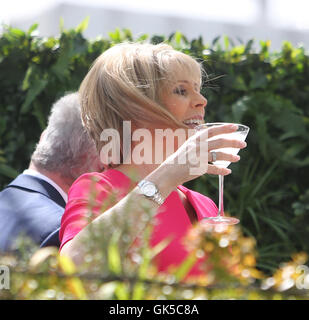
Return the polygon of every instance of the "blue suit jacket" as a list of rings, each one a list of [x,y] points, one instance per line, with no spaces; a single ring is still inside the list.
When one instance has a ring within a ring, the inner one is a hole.
[[[0,251],[6,251],[14,249],[13,242],[21,233],[27,235],[36,243],[42,246],[53,245],[60,246],[58,235],[61,219],[65,206],[65,202],[59,192],[47,182],[43,180],[33,176],[21,174],[4,189],[0,194]]]

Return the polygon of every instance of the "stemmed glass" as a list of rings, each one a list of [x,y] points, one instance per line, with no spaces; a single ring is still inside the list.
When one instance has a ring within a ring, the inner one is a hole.
[[[212,217],[204,218],[203,222],[207,224],[212,224],[231,225],[239,223],[239,219],[232,217],[224,217],[224,203],[223,199],[224,189],[224,176],[219,175],[219,207],[218,212],[216,217]],[[220,138],[222,138],[245,141],[246,138],[249,131],[249,127],[241,124],[237,124],[238,128],[236,132],[230,133],[217,135],[213,137],[208,140],[209,141]],[[199,125],[195,127],[195,130],[201,130],[216,126],[232,124],[233,123],[221,123],[218,122],[214,123],[208,123]],[[218,152],[219,151],[235,155],[237,155],[240,149],[236,148],[220,148],[211,151]],[[227,168],[231,162],[223,160],[217,160],[211,163],[217,166]]]

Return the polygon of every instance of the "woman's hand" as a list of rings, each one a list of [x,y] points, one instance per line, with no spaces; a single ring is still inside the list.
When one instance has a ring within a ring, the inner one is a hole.
[[[208,158],[211,159],[210,151],[217,149],[226,147],[243,149],[247,144],[238,140],[231,140],[219,138],[209,141],[209,139],[217,135],[227,133],[231,133],[237,131],[237,125],[223,125],[202,130],[197,132],[188,139],[182,145],[176,152],[171,155],[157,168],[144,178],[155,183],[163,196],[165,198],[179,185],[198,177],[199,176],[206,173],[218,175],[226,175],[231,172],[229,169],[216,166],[208,163]],[[113,229],[112,227],[116,220],[120,226],[128,220],[123,218],[128,212],[128,203],[136,203],[136,208],[130,212],[130,220],[139,222],[138,226],[132,229],[131,239],[135,239],[138,234],[143,230],[148,222],[141,217],[145,214],[143,207],[138,204],[141,197],[138,187],[135,187],[132,191],[115,205],[107,210],[92,221],[91,225],[99,225],[102,232],[112,235]],[[85,254],[84,247],[84,237],[89,235],[87,226],[71,240],[66,243],[62,248],[61,253],[70,256],[76,264],[83,263]],[[217,160],[224,160],[232,162],[237,162],[239,157],[221,152],[217,152]],[[155,208],[159,205],[149,199],[149,204]],[[124,251],[132,244],[129,240]],[[197,173],[193,174],[194,169],[198,169]],[[192,154],[197,155],[191,159]]]
[[[223,168],[209,163],[208,159],[212,159],[211,151],[220,148],[234,148],[241,149],[246,147],[246,143],[239,140],[235,140],[220,138],[209,141],[209,139],[222,134],[232,133],[237,131],[238,126],[233,124],[212,127],[198,131],[183,143],[181,147],[174,153],[167,158],[155,171],[155,179],[158,184],[160,190],[160,183],[163,188],[175,188],[179,185],[196,178],[206,173],[216,175],[227,175],[231,173],[231,170],[227,168]],[[222,152],[216,152],[216,159],[232,162],[237,162],[241,158],[237,155],[234,155]]]

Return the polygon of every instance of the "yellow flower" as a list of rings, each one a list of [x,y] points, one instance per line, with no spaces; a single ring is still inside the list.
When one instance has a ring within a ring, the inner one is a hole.
[[[292,260],[297,264],[302,265],[306,263],[308,259],[308,255],[304,252],[299,252],[301,253],[297,253],[293,255],[292,256]]]
[[[243,259],[243,264],[246,266],[252,267],[256,265],[256,260],[253,254],[249,253],[245,255]]]
[[[252,277],[256,279],[265,279],[265,275],[260,271],[254,268],[251,268],[249,269],[250,271],[251,278]]]
[[[207,252],[211,252],[213,251],[215,247],[213,243],[209,241],[207,241],[204,245],[204,250]]]

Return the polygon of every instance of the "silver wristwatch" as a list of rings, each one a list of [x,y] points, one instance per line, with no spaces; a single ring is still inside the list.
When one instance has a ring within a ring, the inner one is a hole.
[[[155,184],[149,181],[145,180],[141,180],[138,184],[138,186],[140,189],[141,194],[152,200],[158,204],[161,205],[164,203],[165,199],[163,198]]]

